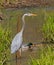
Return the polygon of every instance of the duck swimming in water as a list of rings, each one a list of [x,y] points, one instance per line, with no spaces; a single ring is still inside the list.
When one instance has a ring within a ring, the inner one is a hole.
[[[23,47],[21,48],[23,52],[24,51],[32,49],[32,47],[33,43],[30,42],[21,46]]]

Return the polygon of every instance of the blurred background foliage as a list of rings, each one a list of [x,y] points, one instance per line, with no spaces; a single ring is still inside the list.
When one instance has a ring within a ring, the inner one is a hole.
[[[1,5],[5,5],[3,6],[5,7],[9,7],[9,4],[11,8],[13,4],[14,6],[12,7],[16,7],[16,6],[19,7],[19,8],[22,7],[27,7],[28,5],[28,7],[32,6],[45,7],[46,6],[47,7],[52,6],[53,8],[54,4],[54,0],[37,0],[39,1],[35,0],[34,1],[32,0],[27,1],[29,0],[0,0],[0,5],[0,7],[4,7],[2,6]],[[15,5],[16,3],[18,5],[15,6]],[[6,5],[7,5],[8,6],[6,6]]]

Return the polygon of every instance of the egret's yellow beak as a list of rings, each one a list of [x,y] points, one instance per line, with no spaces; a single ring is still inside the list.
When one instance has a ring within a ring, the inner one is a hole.
[[[37,14],[32,14],[32,16],[37,16]]]

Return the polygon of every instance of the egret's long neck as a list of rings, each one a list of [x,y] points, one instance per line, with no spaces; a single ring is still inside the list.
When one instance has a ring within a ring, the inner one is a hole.
[[[22,18],[23,25],[21,31],[22,33],[24,31],[25,23],[25,16],[27,15],[23,15]]]

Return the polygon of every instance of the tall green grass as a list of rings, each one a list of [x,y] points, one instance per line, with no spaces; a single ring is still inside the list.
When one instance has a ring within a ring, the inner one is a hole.
[[[41,49],[40,58],[39,59],[33,58],[32,57],[29,65],[54,65],[54,52],[53,48],[52,48],[49,46],[46,47],[48,48],[43,48]]]
[[[44,22],[42,30],[43,32],[44,40],[48,42],[54,42],[54,15],[50,15],[46,13],[45,20],[45,24]]]
[[[10,53],[10,46],[11,38],[10,34],[11,34],[10,30],[6,28],[5,30],[1,25],[0,27],[0,65],[5,65],[3,64],[7,65],[6,61],[9,59]]]

